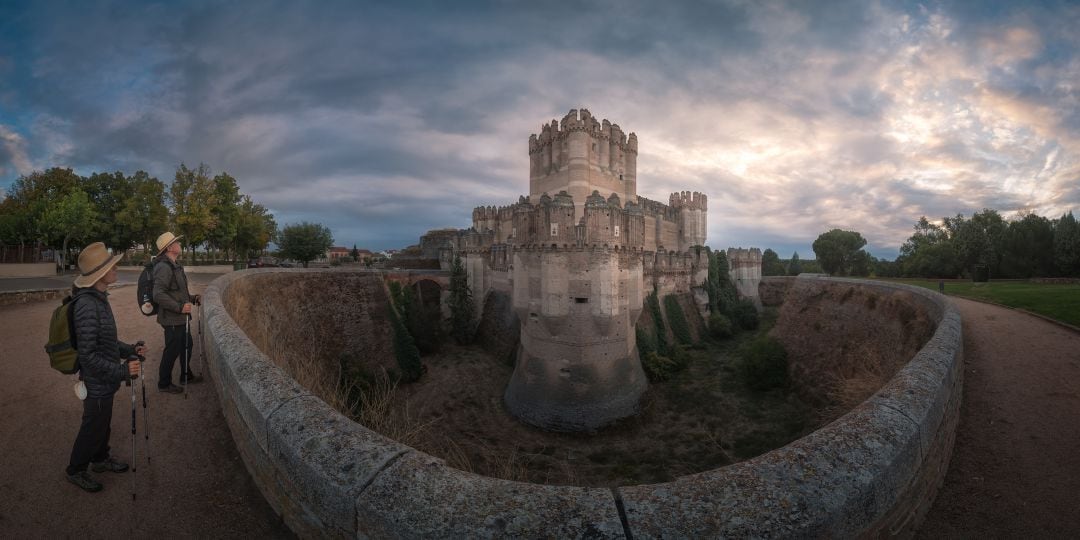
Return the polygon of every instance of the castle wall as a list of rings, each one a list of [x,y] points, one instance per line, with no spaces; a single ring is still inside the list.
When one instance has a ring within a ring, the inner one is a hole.
[[[637,412],[638,401],[648,385],[636,353],[634,326],[643,304],[641,263],[638,253],[612,249],[545,249],[516,250],[513,261],[513,308],[522,325],[516,367],[505,394],[506,406],[518,418],[546,429],[565,431],[592,430]]]
[[[747,249],[739,248],[729,248],[726,253],[729,264],[729,274],[740,296],[758,301],[758,291],[761,280],[761,266],[762,254],[760,249],[756,248]]]

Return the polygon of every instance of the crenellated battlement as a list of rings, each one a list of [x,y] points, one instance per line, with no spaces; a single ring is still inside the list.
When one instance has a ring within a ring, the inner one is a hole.
[[[611,123],[607,118],[599,121],[586,109],[571,109],[568,114],[564,116],[561,122],[554,119],[550,122],[542,125],[539,134],[531,134],[529,138],[529,154],[542,152],[544,146],[549,146],[554,142],[563,141],[571,132],[583,132],[594,138],[611,142],[619,146],[622,150],[636,154],[638,150],[638,140],[635,133],[625,134],[618,124]]]
[[[678,209],[669,205],[643,197],[638,197],[643,213],[647,216],[675,223],[678,217]]]
[[[669,203],[672,208],[685,208],[689,209],[707,211],[707,196],[699,192],[682,191],[673,193],[669,196]]]

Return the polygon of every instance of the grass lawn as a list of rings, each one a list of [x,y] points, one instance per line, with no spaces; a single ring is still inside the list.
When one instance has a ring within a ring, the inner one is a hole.
[[[1080,284],[1044,284],[1019,281],[1006,281],[982,283],[976,283],[968,281],[945,281],[946,294],[992,302],[1037,313],[1076,326],[1080,326]],[[937,291],[939,280],[913,279],[891,279],[889,280],[923,287]]]

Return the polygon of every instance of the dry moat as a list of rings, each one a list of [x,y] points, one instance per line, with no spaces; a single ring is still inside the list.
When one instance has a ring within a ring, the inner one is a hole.
[[[791,281],[772,287],[762,284],[761,326],[720,341],[707,338],[703,322],[687,298],[682,301],[696,344],[685,350],[685,367],[663,382],[651,382],[638,414],[592,433],[555,433],[529,426],[507,413],[502,396],[513,370],[508,353],[515,322],[497,305],[488,304],[478,344],[463,347],[446,340],[437,352],[422,357],[427,371],[417,382],[397,385],[391,392],[379,392],[379,372],[395,370],[391,326],[387,318],[388,288],[380,276],[348,272],[306,273],[281,272],[254,276],[234,284],[229,292],[232,315],[264,352],[317,395],[376,431],[445,460],[450,466],[486,476],[556,485],[613,486],[655,483],[745,460],[798,439],[831,421],[872,394],[924,343],[932,331],[930,320],[900,293],[884,294],[857,286],[819,287],[820,293],[795,295],[799,301],[783,302]],[[737,365],[746,344],[764,333],[778,338],[788,351],[791,384],[767,391],[751,391],[737,375]],[[359,370],[371,386],[362,394],[341,392],[341,381]],[[638,326],[653,324],[647,309]],[[281,291],[270,296],[257,293],[261,290]]]

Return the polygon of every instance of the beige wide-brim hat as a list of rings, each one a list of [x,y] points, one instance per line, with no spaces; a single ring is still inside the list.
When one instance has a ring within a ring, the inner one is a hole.
[[[159,256],[172,244],[176,242],[184,236],[176,236],[169,232],[165,232],[158,237],[156,241],[156,246],[158,250],[157,256]]]
[[[83,288],[92,286],[120,261],[123,255],[110,255],[103,242],[95,242],[83,249],[78,258],[78,267],[81,273],[74,281],[75,287]]]

